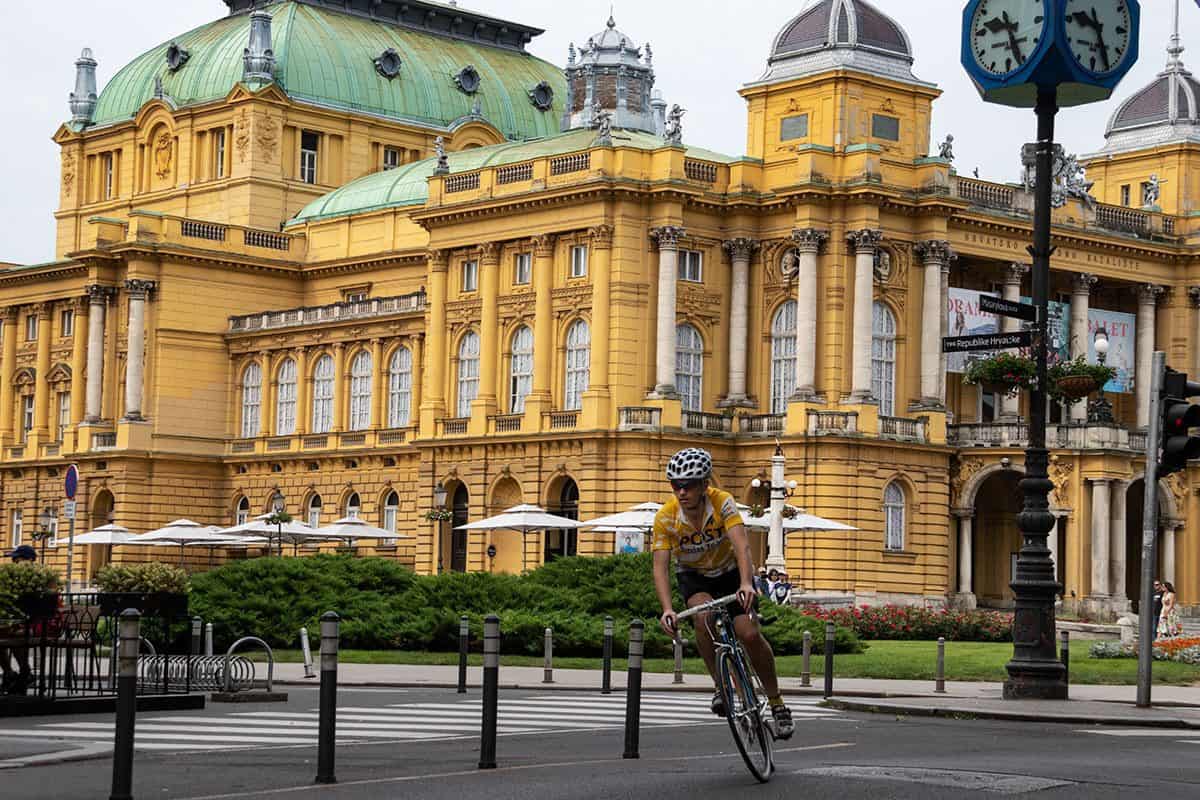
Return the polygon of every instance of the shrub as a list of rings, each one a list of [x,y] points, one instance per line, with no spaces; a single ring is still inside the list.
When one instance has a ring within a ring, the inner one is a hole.
[[[35,563],[0,563],[0,618],[19,616],[18,598],[51,594],[57,591],[59,578],[57,572],[44,565]]]
[[[1122,645],[1118,642],[1108,641],[1096,641],[1091,644],[1089,648],[1089,657],[1096,659],[1106,659],[1127,658],[1136,657],[1132,649]]]
[[[143,594],[156,593],[186,594],[189,589],[189,577],[186,571],[178,567],[156,562],[149,562],[127,565],[108,565],[99,570],[94,581],[103,593],[139,593]]]
[[[988,611],[970,611],[936,610],[912,606],[863,606],[858,607],[828,609],[820,607],[806,607],[803,613],[823,621],[830,621],[851,629],[862,640],[930,640],[943,637],[950,641],[1000,642],[1012,639],[1012,615]]]

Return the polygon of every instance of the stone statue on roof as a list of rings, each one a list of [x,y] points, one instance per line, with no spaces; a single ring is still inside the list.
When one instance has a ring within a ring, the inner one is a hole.
[[[953,147],[954,138],[952,134],[948,134],[943,142],[939,146],[939,158],[953,162],[955,158]]]
[[[612,112],[602,107],[601,103],[595,103],[593,107],[593,127],[598,128],[598,134],[597,141],[601,144],[611,144],[612,140],[612,126],[613,116]]]
[[[449,172],[448,157],[445,148],[445,144],[444,137],[438,136],[435,140],[434,145],[437,161],[435,170],[435,174],[445,174]]]
[[[1143,206],[1150,207],[1154,207],[1158,206],[1161,194],[1161,184],[1163,183],[1157,174],[1152,174],[1149,179],[1144,185],[1143,192]]]
[[[687,112],[678,104],[674,104],[667,116],[664,132],[664,138],[668,144],[678,145],[682,144],[682,116]]]

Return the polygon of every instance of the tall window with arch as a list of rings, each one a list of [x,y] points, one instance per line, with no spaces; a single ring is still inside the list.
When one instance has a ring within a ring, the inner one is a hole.
[[[510,368],[510,414],[522,414],[525,409],[525,399],[532,389],[533,366],[533,331],[527,326],[522,326],[513,334]]]
[[[384,500],[381,527],[390,533],[396,534],[398,529],[398,522],[399,500],[397,492],[391,491]]]
[[[365,350],[360,350],[354,357],[351,363],[350,380],[350,429],[355,431],[368,429],[371,425],[372,399],[372,371],[373,367],[371,354]]]
[[[772,321],[771,336],[771,414],[787,414],[787,405],[796,389],[797,311],[797,302],[789,299],[779,307]]]
[[[580,410],[582,406],[582,397],[589,387],[590,373],[590,329],[586,320],[577,320],[568,329],[566,345],[566,362],[563,410]]]
[[[241,438],[252,438],[259,435],[261,422],[261,406],[262,374],[261,367],[256,361],[245,367],[242,378]]]
[[[406,426],[410,423],[412,395],[412,353],[408,348],[401,346],[393,353],[389,365],[388,422],[388,427],[397,428]]]
[[[239,500],[235,514],[235,525],[243,525],[249,522],[250,507],[250,503],[247,497],[243,496]]]
[[[700,334],[694,326],[685,323],[677,326],[676,339],[676,387],[681,399],[683,411],[701,411],[703,407],[702,390],[703,368],[703,342]]]
[[[322,500],[319,494],[314,494],[308,501],[305,511],[305,519],[306,523],[309,527],[316,528],[320,526],[322,507]]]
[[[292,358],[288,358],[279,366],[277,386],[276,436],[286,436],[294,434],[296,430],[297,374],[296,362]]]
[[[351,519],[359,519],[361,511],[361,501],[358,493],[354,491],[347,499],[344,517]]]
[[[471,404],[477,397],[479,386],[479,372],[480,340],[478,334],[473,331],[469,331],[462,338],[459,348],[459,354],[456,413],[459,418],[470,417],[471,413]]]
[[[880,301],[875,301],[873,308],[872,349],[872,393],[879,401],[879,414],[883,416],[894,416],[895,411],[896,337],[896,319],[888,307]]]
[[[900,551],[905,550],[906,500],[904,491],[897,481],[893,481],[886,487],[884,495],[885,527],[885,546],[887,550]]]
[[[327,354],[321,357],[316,363],[313,374],[312,424],[311,429],[313,434],[327,433],[332,429],[333,417],[334,365],[333,358]]]

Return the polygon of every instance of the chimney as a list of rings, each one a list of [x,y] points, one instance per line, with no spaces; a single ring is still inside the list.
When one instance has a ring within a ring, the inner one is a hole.
[[[661,136],[665,133],[667,104],[660,89],[653,89],[650,103],[652,110],[656,134]]]
[[[271,25],[272,17],[268,12],[260,10],[252,13],[250,17],[251,23],[249,45],[244,52],[243,82],[257,81],[273,82],[275,62],[272,46]]]
[[[91,122],[97,104],[96,63],[90,48],[84,48],[79,59],[75,62],[76,70],[75,90],[70,94],[69,105],[72,117],[72,122],[85,125]]]

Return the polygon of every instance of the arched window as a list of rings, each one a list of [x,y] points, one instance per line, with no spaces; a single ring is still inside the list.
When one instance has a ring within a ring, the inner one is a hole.
[[[385,499],[383,505],[382,528],[393,534],[397,533],[399,501],[398,495],[395,491],[391,491]]]
[[[319,494],[314,494],[310,499],[306,508],[306,522],[310,527],[315,528],[320,527],[320,522],[322,507],[322,500]]]
[[[677,326],[676,339],[676,375],[675,384],[682,402],[682,409],[686,411],[702,411],[703,342],[699,332],[691,325],[687,323]]]
[[[471,330],[461,340],[459,350],[457,405],[457,417],[470,417],[472,401],[477,397],[479,385],[479,366],[480,342],[478,334]]]
[[[872,393],[879,401],[879,414],[883,416],[894,416],[895,406],[895,372],[896,368],[895,347],[896,322],[893,314],[883,302],[876,301],[873,306],[872,355]]]
[[[787,414],[787,405],[796,388],[797,301],[789,299],[779,308],[774,317],[771,330],[771,414]]]
[[[257,362],[248,365],[243,372],[242,383],[241,438],[253,438],[260,434],[262,373],[261,368]]]
[[[563,410],[579,410],[582,406],[582,395],[589,388],[590,372],[590,331],[587,321],[578,320],[568,328],[566,350],[566,365]]]
[[[296,362],[289,357],[280,366],[278,374],[276,435],[285,436],[294,434],[296,429],[297,375]]]
[[[411,416],[412,384],[412,353],[407,347],[399,347],[392,356],[389,366],[389,382],[388,427],[395,428],[407,426],[410,422]]]
[[[358,519],[361,511],[361,503],[359,494],[356,492],[350,495],[346,503],[345,514],[345,518]]]
[[[371,426],[372,402],[372,356],[367,350],[361,350],[354,357],[351,363],[350,384],[350,430],[365,430]]]
[[[332,429],[333,415],[334,362],[332,357],[327,354],[321,357],[315,365],[313,382],[312,417],[311,432],[315,434],[326,433]]]
[[[510,413],[515,414],[523,413],[525,408],[525,399],[532,387],[533,367],[533,331],[527,326],[521,326],[513,336],[510,369]]]
[[[241,525],[245,524],[249,521],[250,505],[248,498],[243,496],[239,501],[236,511],[235,518],[235,525]]]
[[[886,487],[884,495],[885,527],[885,545],[887,550],[904,550],[905,546],[906,505],[904,491],[897,482],[892,482]]]

